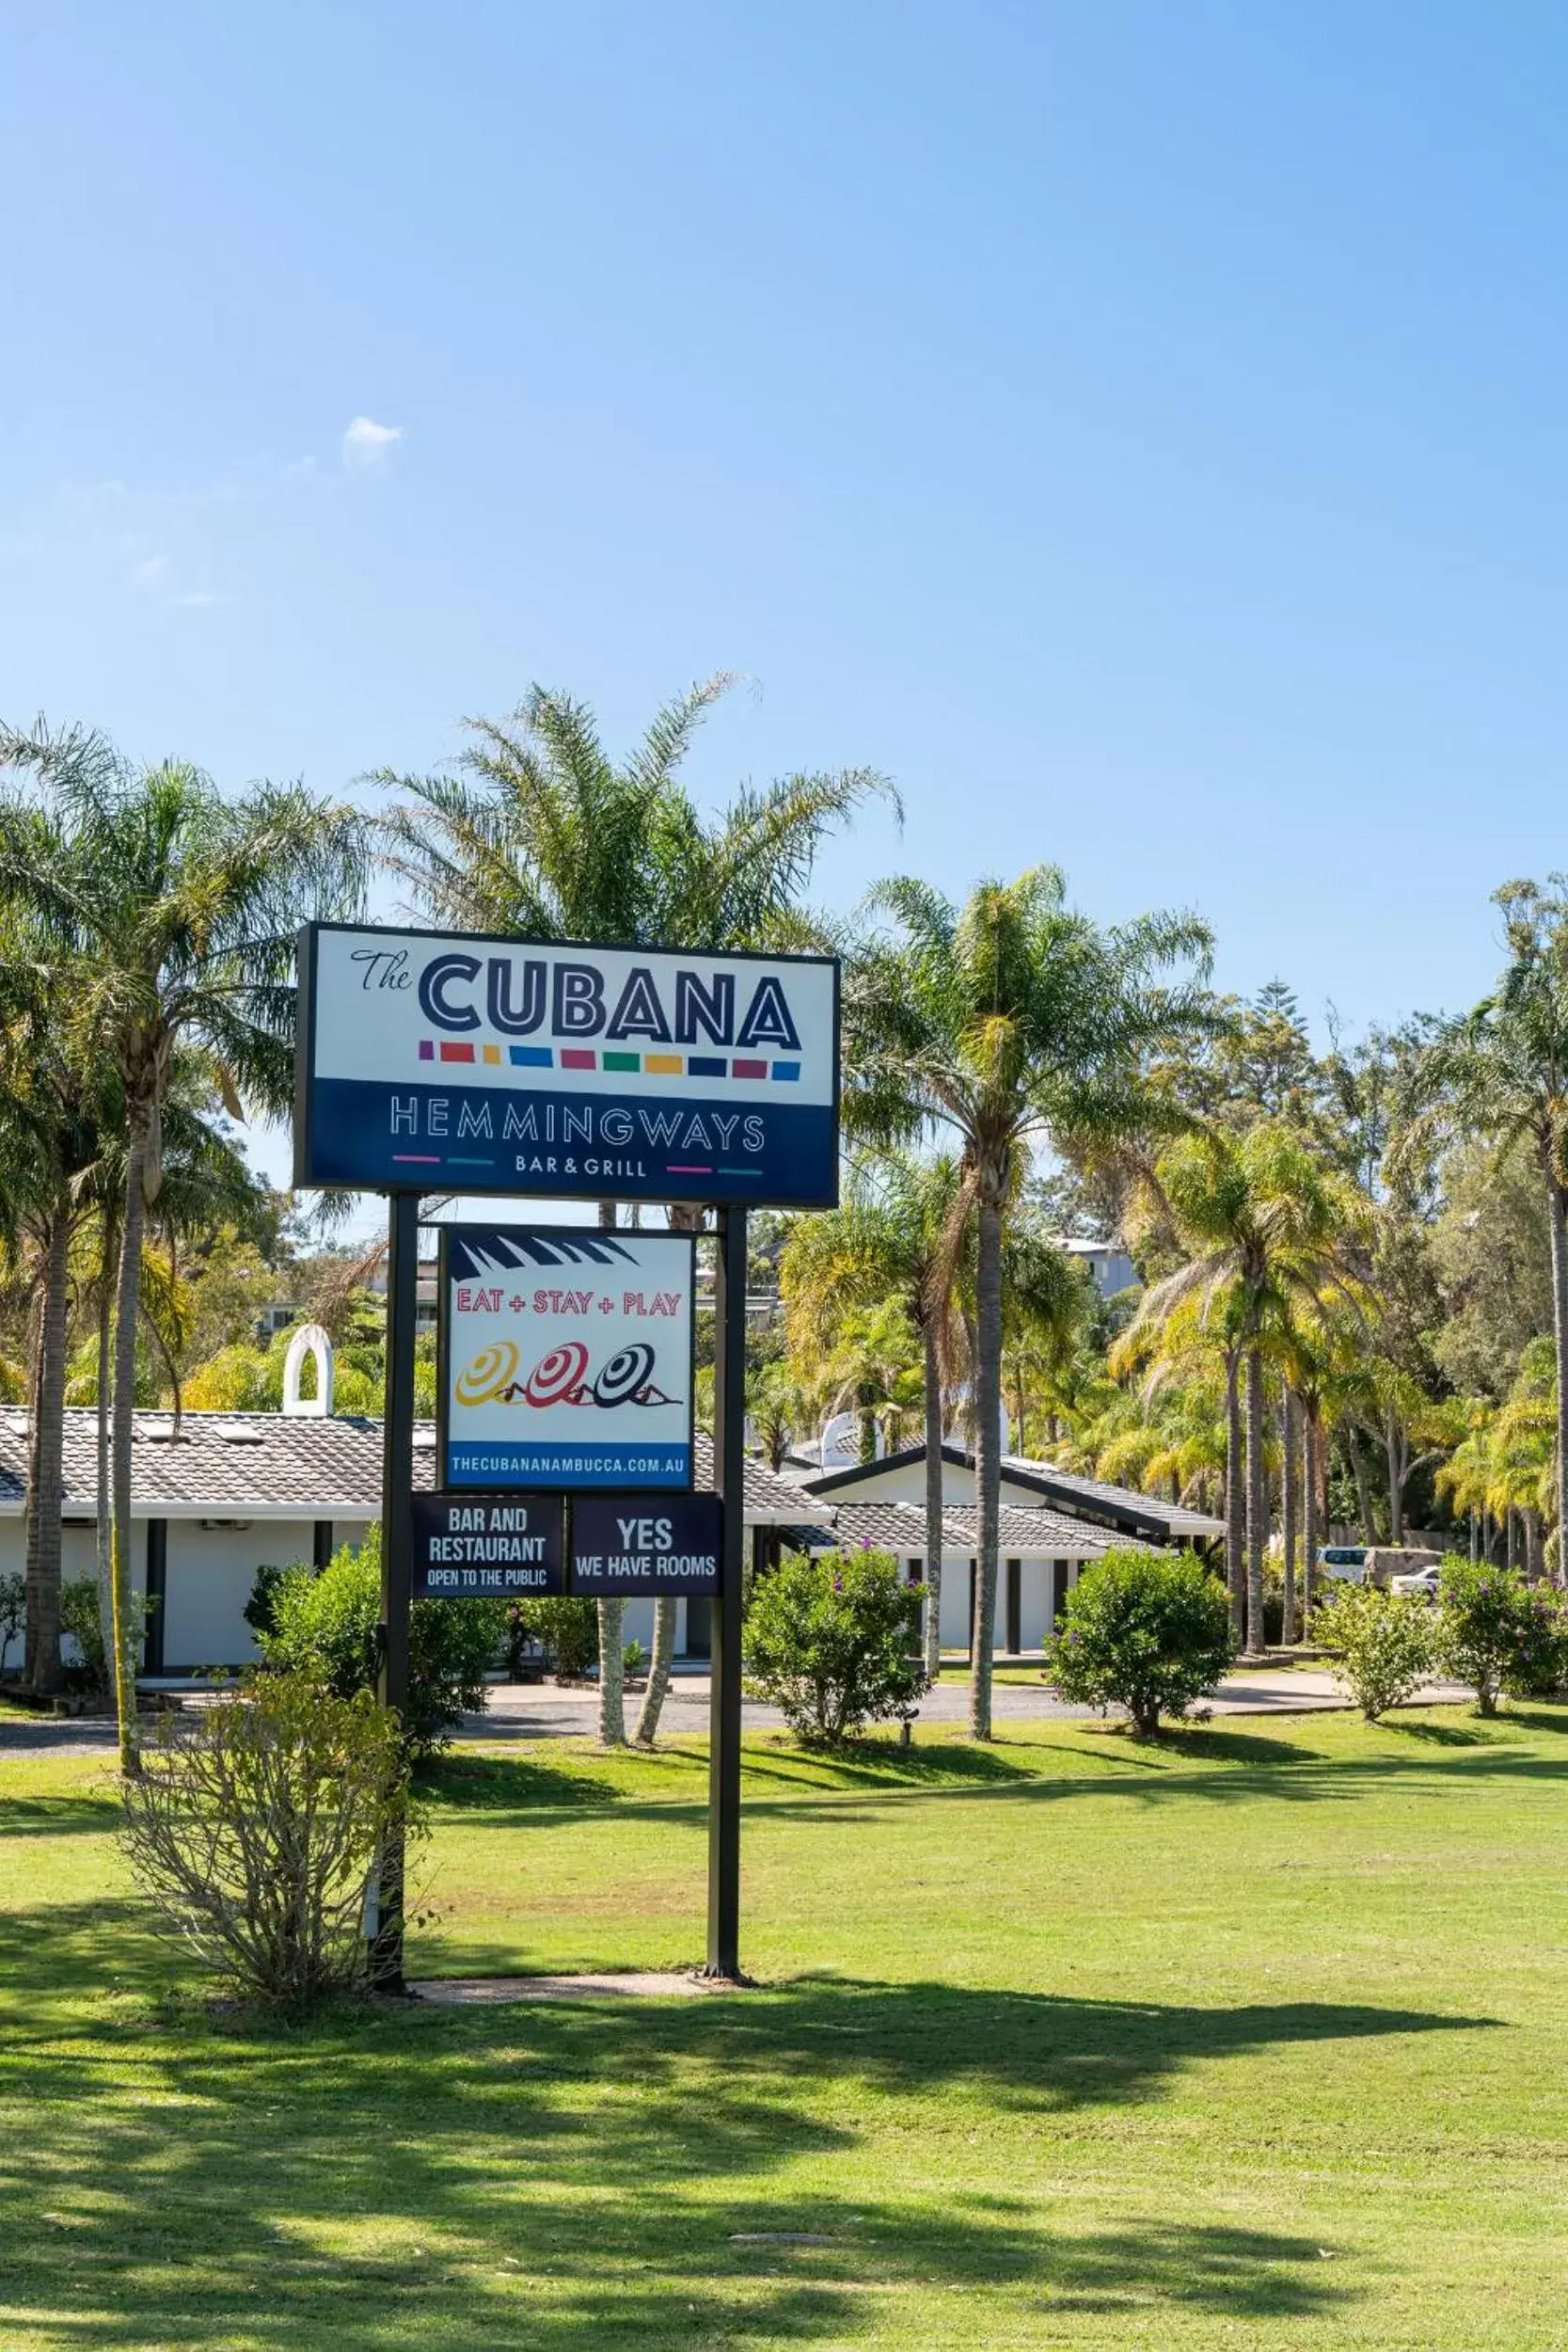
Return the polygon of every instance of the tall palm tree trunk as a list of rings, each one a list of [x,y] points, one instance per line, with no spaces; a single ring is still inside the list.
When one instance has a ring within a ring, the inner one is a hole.
[[[1556,1471],[1559,1581],[1568,1581],[1568,1512],[1564,1508],[1564,1486],[1568,1472],[1568,1189],[1549,1171],[1548,1180],[1555,1354],[1557,1377],[1556,1417],[1557,1421]]]
[[[652,1647],[646,1686],[634,1734],[637,1745],[652,1746],[672,1679],[678,1602],[674,1597],[668,1596],[656,1598]],[[687,1204],[673,1204],[667,1213],[670,1230],[696,1233],[702,1230],[703,1210]]]
[[[134,1622],[131,1546],[132,1471],[136,1340],[142,1248],[145,1222],[144,1183],[150,1145],[147,1124],[134,1120],[130,1133],[115,1332],[111,1450],[111,1590],[114,1677],[119,1762],[123,1774],[136,1773],[140,1768],[135,1686],[136,1665]]]
[[[926,1581],[927,1594],[924,1632],[925,1669],[934,1680],[940,1671],[942,1648],[940,1621],[942,1565],[943,1465],[942,1456],[942,1400],[936,1316],[927,1314],[923,1325],[925,1368],[925,1441]]]
[[[1243,1488],[1243,1438],[1239,1384],[1240,1358],[1235,1348],[1226,1350],[1227,1451],[1225,1508],[1227,1577],[1232,1638],[1240,1647],[1245,1633],[1244,1505]]]
[[[626,1744],[624,1692],[624,1635],[625,1599],[618,1597],[601,1598],[597,1603],[599,1670],[599,1744],[611,1748]],[[598,1221],[602,1230],[611,1230],[616,1226],[617,1209],[614,1200],[600,1201]]]
[[[1314,1579],[1321,1537],[1319,1514],[1320,1484],[1321,1424],[1316,1408],[1304,1410],[1302,1502],[1303,1557],[1301,1585],[1301,1617],[1303,1637],[1309,1637]]]
[[[1404,1482],[1402,1434],[1395,1413],[1389,1408],[1385,1413],[1385,1439],[1389,1494],[1389,1539],[1392,1546],[1402,1546],[1404,1534],[1403,1509]]]
[[[978,1584],[971,1666],[969,1728],[974,1740],[991,1739],[992,1669],[999,1546],[1001,1364],[1002,1347],[1002,1215],[999,1181],[988,1184],[983,1174],[977,1218],[976,1336],[974,1389],[976,1481],[978,1507]]]
[[[57,1691],[61,1684],[60,1632],[63,1428],[71,1220],[68,1207],[60,1201],[52,1213],[48,1228],[40,1330],[39,1369],[35,1413],[29,1564],[34,1586],[34,1644],[28,1658],[30,1688],[43,1695]]]
[[[115,1261],[116,1232],[112,1220],[105,1216],[103,1228],[98,1315],[97,1356],[95,1546],[101,1624],[105,1660],[114,1657],[110,1470],[111,1459],[111,1360],[112,1298],[109,1269]]]
[[[1294,1392],[1287,1382],[1282,1385],[1282,1455],[1281,1502],[1283,1596],[1282,1639],[1288,1646],[1296,1640],[1296,1559],[1297,1538],[1299,1406]]]
[[[1267,1648],[1263,1617],[1263,1563],[1267,1526],[1267,1502],[1265,1470],[1265,1416],[1263,1369],[1260,1352],[1255,1347],[1248,1351],[1246,1362],[1245,1451],[1247,1497],[1246,1556],[1247,1646],[1257,1654]]]

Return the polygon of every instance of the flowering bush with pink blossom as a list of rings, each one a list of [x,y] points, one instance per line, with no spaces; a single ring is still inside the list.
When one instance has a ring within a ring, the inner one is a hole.
[[[1449,1672],[1476,1687],[1479,1711],[1484,1716],[1495,1715],[1498,1694],[1540,1695],[1561,1687],[1568,1675],[1568,1621],[1564,1617],[1562,1597],[1549,1588],[1529,1586],[1517,1569],[1452,1556],[1445,1560],[1439,1573],[1439,1648]]]

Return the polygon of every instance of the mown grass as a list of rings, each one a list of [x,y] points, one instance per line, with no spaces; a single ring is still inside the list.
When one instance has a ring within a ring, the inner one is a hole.
[[[701,2000],[348,2012],[296,2029],[209,2010],[176,1956],[150,1937],[114,1851],[114,1798],[99,1758],[0,1754],[0,2339],[17,2346],[1215,2345],[1560,2345],[1568,2191],[1568,1711],[1535,1708],[1489,1724],[1450,1710],[1369,1728],[1346,1716],[1211,1726],[1144,1744],[1085,1724],[1027,1724],[983,1752],[928,1733],[835,1762],[759,1739],[748,1744],[745,1954],[758,1991]],[[410,1960],[424,1974],[675,1965],[701,1958],[706,1760],[697,1743],[610,1761],[561,1742],[457,1756],[434,1780],[424,1874],[438,1919],[416,1938]]]

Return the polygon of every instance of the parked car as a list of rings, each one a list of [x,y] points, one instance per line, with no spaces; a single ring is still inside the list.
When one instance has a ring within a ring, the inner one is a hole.
[[[1320,1568],[1329,1575],[1357,1584],[1364,1581],[1367,1553],[1366,1547],[1329,1546],[1320,1549],[1317,1558]]]
[[[1440,1566],[1434,1563],[1411,1572],[1392,1577],[1390,1589],[1397,1593],[1418,1593],[1432,1600],[1435,1600],[1438,1593]]]

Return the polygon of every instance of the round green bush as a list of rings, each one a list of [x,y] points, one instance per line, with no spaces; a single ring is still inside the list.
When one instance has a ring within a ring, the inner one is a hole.
[[[1226,1589],[1202,1563],[1190,1553],[1117,1546],[1085,1567],[1067,1597],[1063,1632],[1046,1644],[1046,1676],[1066,1699],[1082,1703],[1123,1706],[1139,1733],[1153,1733],[1163,1714],[1180,1719],[1196,1697],[1213,1686],[1235,1658]]]
[[[807,1745],[832,1746],[856,1734],[867,1721],[910,1717],[929,1684],[919,1655],[924,1584],[907,1585],[892,1554],[868,1549],[816,1557],[786,1552],[777,1569],[756,1581],[743,1633],[743,1658],[748,1692],[780,1708],[795,1735]]]
[[[341,1699],[376,1687],[381,1605],[380,1528],[376,1523],[359,1547],[342,1546],[320,1573],[297,1565],[287,1569],[271,1591],[272,1629],[258,1634],[267,1666],[310,1679]],[[412,1604],[410,1630],[410,1685],[402,1724],[410,1755],[418,1760],[439,1752],[465,1712],[481,1711],[487,1703],[486,1673],[503,1650],[508,1626],[508,1605],[504,1600],[470,1599],[456,1601],[418,1599]]]
[[[1334,1676],[1370,1722],[1409,1698],[1432,1672],[1436,1661],[1435,1632],[1431,1607],[1419,1594],[1400,1594],[1341,1581],[1322,1599],[1312,1617],[1312,1635],[1332,1658]]]

